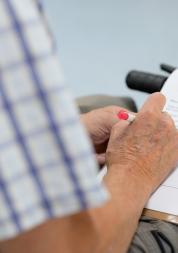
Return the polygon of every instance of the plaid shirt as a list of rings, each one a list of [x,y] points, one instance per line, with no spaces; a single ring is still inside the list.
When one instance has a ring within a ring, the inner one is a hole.
[[[45,21],[41,13],[41,5],[32,0],[0,0],[0,239],[8,239],[53,217],[60,217],[71,214],[100,205],[106,201],[108,196],[107,192],[97,179],[97,165],[92,153],[92,149],[89,143],[84,130],[80,123],[78,113],[74,105],[67,87],[65,86],[61,69],[56,57],[55,48]]]

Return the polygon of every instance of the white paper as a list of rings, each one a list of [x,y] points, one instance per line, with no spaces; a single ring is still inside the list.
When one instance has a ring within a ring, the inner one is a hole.
[[[178,215],[178,167],[166,180],[157,190],[152,196],[149,201],[147,205],[147,208],[158,211],[170,214],[177,215]],[[172,117],[174,121],[177,128],[178,128],[178,70],[175,70],[170,76],[168,79],[165,83],[161,92],[166,96],[166,104],[164,110],[168,112]]]

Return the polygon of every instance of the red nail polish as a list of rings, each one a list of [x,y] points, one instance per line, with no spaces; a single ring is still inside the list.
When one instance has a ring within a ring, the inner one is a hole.
[[[119,119],[124,120],[128,120],[129,116],[127,111],[121,110],[117,115]]]

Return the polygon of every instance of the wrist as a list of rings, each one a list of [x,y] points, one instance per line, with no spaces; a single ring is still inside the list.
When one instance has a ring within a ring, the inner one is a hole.
[[[149,184],[147,180],[144,180],[143,176],[138,173],[135,173],[136,169],[134,168],[130,168],[118,165],[114,165],[108,168],[108,174],[105,180],[110,192],[111,192],[112,197],[116,198],[116,203],[118,199],[118,197],[122,199],[122,200],[118,202],[118,204],[123,203],[121,204],[126,206],[125,207],[127,210],[128,208],[139,215],[141,215],[142,211],[150,196],[152,192],[152,188],[150,182]]]

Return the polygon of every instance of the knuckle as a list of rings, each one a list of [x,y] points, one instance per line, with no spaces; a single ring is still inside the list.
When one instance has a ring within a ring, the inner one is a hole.
[[[151,118],[152,119],[153,118],[157,118],[158,116],[156,112],[152,110],[147,110],[145,113],[145,117],[148,117],[148,119]]]
[[[158,120],[159,116],[157,113],[151,110],[149,110],[142,112],[140,115],[140,119],[145,120],[143,121],[148,122],[153,123]]]
[[[167,113],[166,115],[164,114],[160,122],[160,123],[163,129],[164,128],[167,130],[171,130],[169,131],[174,130],[175,130],[175,125],[173,120]]]

